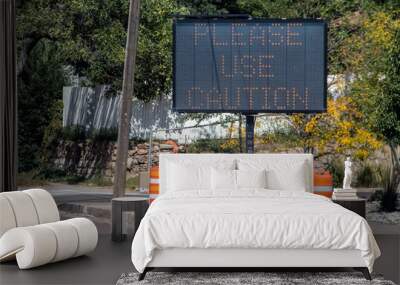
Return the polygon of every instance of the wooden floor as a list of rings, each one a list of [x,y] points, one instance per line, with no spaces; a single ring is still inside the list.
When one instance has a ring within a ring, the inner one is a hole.
[[[122,273],[130,272],[134,271],[130,256],[131,241],[127,241],[119,243],[112,242],[110,236],[106,235],[99,236],[99,241],[97,249],[87,256],[84,256],[28,270],[19,270],[17,266],[16,262],[0,263],[0,285],[30,284],[34,285],[53,284],[100,284],[114,285]]]

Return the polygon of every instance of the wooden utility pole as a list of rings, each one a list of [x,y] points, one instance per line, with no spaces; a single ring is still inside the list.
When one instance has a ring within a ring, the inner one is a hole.
[[[130,123],[132,112],[132,102],[134,90],[134,81],[136,57],[138,35],[140,8],[140,0],[130,0],[128,26],[125,58],[123,78],[122,94],[122,98],[120,107],[119,120],[117,149],[116,168],[114,180],[113,195],[115,197],[119,197],[124,196],[125,192],[127,161],[129,142],[129,137]]]

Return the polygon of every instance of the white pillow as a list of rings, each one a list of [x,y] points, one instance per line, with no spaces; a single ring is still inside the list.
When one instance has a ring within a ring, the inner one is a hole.
[[[300,191],[306,192],[307,186],[306,180],[305,173],[301,166],[296,168],[290,170],[292,171],[285,172],[285,171],[281,169],[271,169],[267,171],[267,188],[270,189],[277,190]]]
[[[236,169],[236,160],[219,158],[217,159],[198,159],[193,155],[184,155],[179,159],[167,162],[165,166],[166,177],[164,179],[163,192],[190,190],[211,190],[212,186],[211,177],[211,168],[224,169]],[[198,177],[194,179],[192,176]]]
[[[237,186],[239,189],[242,188],[267,188],[267,172],[264,168],[263,170],[236,170],[237,180]]]
[[[215,168],[213,167],[211,171],[212,175],[212,189],[215,190],[230,190],[228,191],[236,190],[237,188],[236,170],[228,169],[221,169]]]
[[[211,187],[211,167],[195,166],[178,164],[174,163],[170,163],[168,167],[168,191],[183,191],[187,190],[210,189]]]
[[[278,190],[297,191],[306,191],[309,183],[307,174],[310,171],[307,169],[308,165],[305,160],[297,160],[299,161],[288,159],[264,160],[254,159],[256,160],[239,159],[238,162],[238,170],[255,170],[266,169],[267,185],[268,189]]]

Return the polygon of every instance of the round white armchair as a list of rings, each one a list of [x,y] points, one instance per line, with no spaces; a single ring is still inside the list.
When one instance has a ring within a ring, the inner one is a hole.
[[[96,227],[93,222],[85,218],[76,218],[60,221],[58,209],[51,195],[46,191],[42,189],[30,189],[30,190],[0,193],[0,262],[16,258],[18,265],[20,269],[26,269],[86,254],[95,249],[98,241],[98,233]]]

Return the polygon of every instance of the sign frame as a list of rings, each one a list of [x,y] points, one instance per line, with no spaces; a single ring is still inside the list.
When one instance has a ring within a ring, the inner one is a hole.
[[[173,75],[173,79],[172,102],[173,100],[172,111],[180,113],[239,113],[246,114],[269,113],[281,113],[285,114],[302,113],[308,114],[313,113],[322,113],[327,111],[327,84],[328,66],[327,45],[328,29],[327,24],[324,20],[320,19],[296,18],[291,18],[287,19],[283,18],[270,18],[266,19],[262,18],[224,17],[192,17],[187,17],[173,18],[173,38],[172,53]],[[323,72],[324,83],[323,88],[323,109],[315,110],[312,109],[308,110],[265,110],[261,111],[257,110],[241,109],[231,110],[209,109],[196,110],[190,109],[177,109],[176,104],[176,28],[177,22],[184,23],[205,23],[232,22],[232,23],[236,22],[240,23],[244,22],[261,23],[291,23],[295,22],[299,23],[315,23],[322,24],[324,31],[323,49],[324,55],[323,59],[324,63]]]

